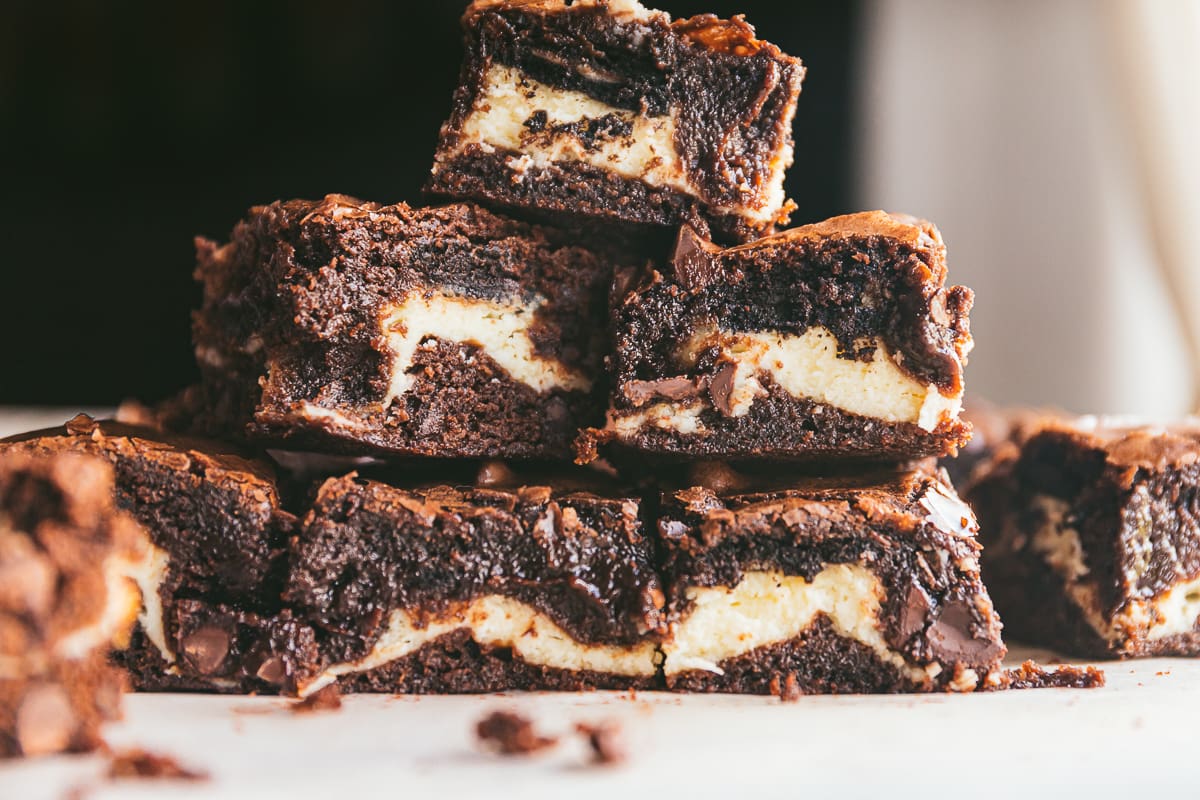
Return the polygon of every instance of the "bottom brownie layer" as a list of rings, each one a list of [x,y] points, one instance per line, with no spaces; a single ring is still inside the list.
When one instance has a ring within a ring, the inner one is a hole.
[[[950,685],[955,676],[949,675],[932,683],[917,683],[906,677],[895,666],[884,663],[869,646],[839,635],[828,618],[821,615],[802,635],[787,641],[761,647],[718,663],[720,673],[704,670],[690,670],[666,676],[667,687],[675,691],[756,694],[778,694],[782,691],[792,691],[804,694],[892,693],[928,691]]]
[[[544,667],[524,662],[508,648],[489,647],[478,644],[466,630],[460,630],[446,635],[424,645],[415,652],[377,668],[361,673],[342,676],[338,682],[339,688],[348,692],[434,694],[491,693],[505,691],[576,691],[606,689],[652,689],[662,687],[657,676],[630,676]]]
[[[897,423],[851,414],[825,404],[791,396],[769,380],[763,380],[768,394],[756,400],[748,412],[741,417],[726,416],[704,403],[695,414],[685,410],[673,411],[666,420],[649,411],[654,418],[638,423],[638,414],[648,414],[644,409],[613,418],[604,430],[585,430],[576,443],[579,460],[586,463],[597,456],[598,448],[608,444],[666,458],[699,457],[739,459],[745,457],[809,460],[825,458],[887,460],[908,460],[951,453],[970,438],[971,426],[962,420],[944,421],[931,432],[910,423]]]

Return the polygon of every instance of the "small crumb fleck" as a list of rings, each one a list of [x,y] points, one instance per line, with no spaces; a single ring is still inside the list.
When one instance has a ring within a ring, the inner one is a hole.
[[[291,705],[291,710],[295,713],[308,713],[334,711],[341,709],[342,703],[340,692],[336,684],[330,684],[298,702]]]
[[[616,765],[628,759],[628,752],[620,724],[614,721],[608,721],[596,724],[580,723],[576,724],[576,731],[586,737],[592,751],[593,763],[605,765]]]
[[[801,698],[802,694],[797,677],[795,673],[789,673],[782,680],[778,674],[772,677],[768,687],[771,694],[777,697],[783,702],[788,703],[796,702]]]
[[[477,723],[476,734],[480,741],[502,755],[528,755],[555,746],[558,742],[557,737],[547,737],[537,734],[530,720],[512,712],[497,711],[488,715]]]
[[[189,781],[204,781],[210,778],[207,772],[190,769],[183,766],[173,757],[149,752],[141,749],[132,749],[113,753],[107,775],[110,780],[137,779],[155,779]]]

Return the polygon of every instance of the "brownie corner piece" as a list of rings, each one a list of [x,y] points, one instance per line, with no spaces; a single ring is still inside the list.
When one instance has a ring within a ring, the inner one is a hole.
[[[611,365],[613,385],[606,427],[585,432],[576,445],[584,462],[606,444],[664,458],[819,460],[904,460],[951,454],[970,438],[970,425],[960,418],[965,363],[972,344],[968,316],[974,294],[963,286],[946,286],[945,246],[931,223],[881,212],[866,212],[827,220],[733,248],[720,248],[685,225],[665,273],[647,269],[640,278],[617,283],[612,312],[615,352]]]
[[[792,122],[805,70],[799,61],[759,38],[741,16],[726,21],[709,14],[676,21],[633,0],[476,0],[463,16],[467,53],[450,118],[443,127],[427,191],[437,195],[476,200],[557,217],[589,217],[639,227],[672,228],[697,215],[720,237],[747,242],[785,222],[794,205],[784,195],[783,178],[793,159]]]
[[[280,607],[284,566],[281,557],[297,521],[283,506],[273,468],[227,444],[170,434],[150,428],[96,420],[80,415],[63,426],[24,434],[0,441],[0,457],[89,457],[109,471],[108,499],[140,524],[148,541],[141,557],[123,571],[138,587],[140,614],[127,646],[114,654],[114,661],[127,669],[136,688],[146,690],[285,691],[292,675],[305,670],[308,633]]]
[[[35,455],[0,452],[0,758],[93,750],[100,744],[100,724],[120,716],[120,697],[125,685],[123,676],[107,664],[108,648],[125,645],[138,612],[139,596],[125,576],[148,547],[143,529],[114,505],[112,468],[102,460],[73,454]]]
[[[940,476],[922,470],[830,479],[807,478],[721,494],[699,486],[666,495],[659,526],[672,632],[663,645],[667,687],[687,691],[776,693],[781,685],[802,693],[875,693],[973,690],[998,686],[1005,649],[1000,636],[1001,626],[979,575],[977,529],[972,513]]]
[[[976,477],[967,495],[979,514],[985,543],[983,570],[1012,637],[1073,655],[1103,657],[1200,655],[1200,418],[1163,425],[1146,425],[1123,419],[1050,417],[1028,425],[1025,435]]]
[[[299,688],[303,695],[336,681],[350,690],[417,693],[644,687],[654,686],[657,674],[657,638],[663,626],[663,595],[653,566],[653,543],[643,534],[636,500],[540,487],[499,490],[442,486],[403,489],[350,475],[325,482],[295,544],[287,599],[316,629],[323,668]]]
[[[605,290],[612,278],[613,258],[587,247],[568,231],[516,221],[467,203],[421,208],[365,203],[340,195],[317,201],[290,201],[253,209],[224,246],[201,242],[198,272],[206,291],[193,333],[204,386],[193,394],[213,412],[203,420],[208,429],[292,449],[381,456],[563,458],[578,428],[603,415],[595,387],[601,369]]]

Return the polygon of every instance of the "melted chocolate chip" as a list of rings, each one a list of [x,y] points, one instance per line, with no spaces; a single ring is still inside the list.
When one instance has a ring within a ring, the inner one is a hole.
[[[637,380],[628,382],[622,387],[622,391],[632,404],[639,407],[645,404],[652,399],[659,397],[669,400],[676,401],[698,396],[702,390],[702,380],[684,377],[673,377],[652,381],[643,381]]]
[[[928,633],[932,654],[942,662],[984,663],[997,656],[1000,646],[995,640],[976,638],[971,630],[975,623],[970,604],[963,600],[950,600],[940,608]]]
[[[721,274],[722,268],[718,255],[721,249],[703,238],[689,225],[684,225],[680,230],[672,258],[672,262],[677,280],[686,290],[693,291],[702,289],[715,281]]]
[[[210,626],[201,628],[187,636],[183,643],[183,655],[190,665],[203,675],[211,675],[219,671],[229,652],[231,641],[230,634],[219,628]]]
[[[710,398],[713,405],[722,415],[730,418],[733,414],[731,400],[734,378],[736,374],[736,365],[731,362],[727,362],[720,367],[710,380],[708,388]]]

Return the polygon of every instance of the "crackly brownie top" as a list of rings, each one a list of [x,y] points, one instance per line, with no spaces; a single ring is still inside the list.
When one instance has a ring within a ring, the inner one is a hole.
[[[193,574],[221,589],[236,593],[260,585],[272,568],[276,549],[295,519],[281,508],[273,470],[266,463],[244,457],[228,444],[163,433],[151,428],[108,421],[97,421],[81,414],[61,427],[26,433],[0,441],[0,452],[13,451],[41,454],[72,452],[102,456],[115,466],[117,502],[147,527],[153,543],[170,554],[174,570]]]
[[[359,653],[377,637],[389,609],[402,609],[415,617],[435,620],[458,605],[489,594],[503,594],[537,608],[578,639],[587,642],[630,642],[658,627],[662,597],[652,563],[652,544],[642,533],[637,501],[577,491],[556,492],[546,487],[524,487],[514,490],[441,486],[407,490],[351,475],[324,483],[295,547],[288,597],[307,609],[333,640],[340,637],[347,656]]]
[[[881,339],[898,355],[900,369],[951,394],[961,392],[966,357],[972,346],[968,317],[974,294],[963,286],[944,286],[947,274],[945,247],[936,228],[927,222],[876,211],[848,215],[779,233],[745,245],[722,250],[686,226],[682,230],[666,276],[653,271],[641,277],[621,276],[633,289],[614,310],[620,328],[646,328],[658,334],[650,341],[623,341],[622,380],[651,376],[665,356],[661,348],[675,346],[692,332],[698,320],[716,322],[723,331],[767,331],[797,335],[817,325],[833,333],[846,357],[870,359],[875,352],[874,339]]]

